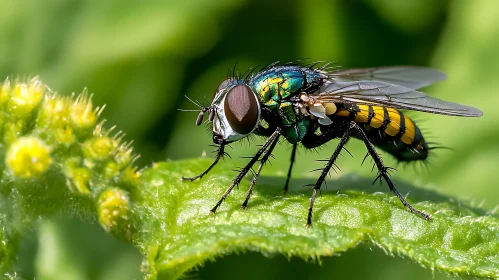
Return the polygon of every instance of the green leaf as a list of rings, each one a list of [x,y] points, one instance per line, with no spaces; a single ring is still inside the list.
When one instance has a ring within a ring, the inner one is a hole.
[[[244,181],[239,190],[235,189],[214,215],[209,212],[233,179],[234,174],[227,165],[215,169],[199,182],[183,182],[180,177],[195,175],[211,164],[209,160],[192,160],[156,164],[142,174],[142,184],[132,196],[134,218],[140,225],[133,240],[147,258],[145,268],[148,278],[174,279],[208,260],[235,252],[256,251],[265,255],[282,254],[288,257],[296,256],[309,260],[317,260],[321,257],[336,255],[362,243],[378,246],[388,253],[407,257],[424,266],[452,273],[485,277],[499,277],[499,222],[497,217],[489,216],[482,210],[464,205],[430,191],[417,189],[397,181],[396,186],[404,193],[410,192],[408,199],[415,207],[432,215],[433,219],[428,222],[404,209],[396,197],[389,193],[376,192],[370,180],[347,176],[328,182],[329,190],[324,190],[316,202],[312,228],[305,228],[305,223],[310,191],[300,186],[310,183],[311,179],[295,179],[289,193],[284,195],[282,191],[284,178],[260,177],[247,211],[240,208],[250,181]]]

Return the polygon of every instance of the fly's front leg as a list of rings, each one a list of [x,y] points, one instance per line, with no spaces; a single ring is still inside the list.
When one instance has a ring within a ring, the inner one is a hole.
[[[230,193],[235,186],[239,184],[244,177],[254,164],[273,142],[274,141],[280,136],[281,132],[281,128],[277,128],[258,151],[255,155],[245,167],[240,171],[238,175],[233,181],[231,185],[222,196],[221,198],[218,202],[210,211],[213,213],[215,213],[217,209]]]
[[[191,178],[186,177],[182,177],[182,180],[187,181],[193,181],[201,178],[209,172],[219,161],[224,155],[226,155],[225,150],[224,152],[225,146],[226,145],[222,143],[218,148],[217,155],[215,161],[203,172],[201,174],[194,177],[189,177]]]
[[[297,148],[297,147],[298,144],[296,142],[293,146],[291,157],[291,162],[289,167],[286,181],[284,189],[284,193],[287,193],[289,186],[289,184],[295,159]]]
[[[222,157],[223,158],[225,155],[229,155],[225,152],[225,147],[226,145],[227,144],[223,143],[218,147],[217,154],[215,161],[204,171],[200,174],[194,177],[182,177],[182,180],[187,181],[191,181],[191,182],[201,178],[211,171],[212,167],[213,169]],[[257,129],[258,133],[256,134],[263,136],[270,136],[275,129],[271,131],[269,130],[273,129],[271,127],[267,128],[263,128],[260,124]]]
[[[312,225],[312,218],[313,208],[317,192],[319,191],[325,179],[331,168],[334,164],[336,160],[344,146],[347,142],[349,138],[350,130],[351,126],[349,125],[344,128],[344,132],[342,137],[332,156],[330,158],[323,170],[318,180],[314,185],[313,192],[310,200],[310,204],[307,218],[307,222],[306,226],[309,227]],[[327,135],[314,135],[318,137],[329,137]],[[313,143],[322,142],[321,139],[318,138],[317,141],[313,141]]]
[[[272,154],[272,152],[278,142],[279,136],[281,135],[278,135],[272,143],[260,161],[260,164],[258,170],[256,171],[252,181],[251,182],[250,187],[245,200],[241,206],[244,209],[248,208],[247,207],[248,202],[251,197],[253,190],[254,187],[261,171],[263,167],[269,158]]]
[[[365,145],[369,153],[373,159],[377,167],[378,171],[378,175],[376,179],[385,179],[388,185],[390,190],[397,196],[404,206],[408,208],[411,212],[417,214],[421,216],[426,220],[430,220],[431,216],[420,211],[416,209],[408,203],[405,199],[398,191],[394,186],[389,176],[388,172],[390,168],[385,166],[381,158],[376,151],[374,147],[363,130],[354,122],[352,122],[353,128],[354,126],[362,138]]]

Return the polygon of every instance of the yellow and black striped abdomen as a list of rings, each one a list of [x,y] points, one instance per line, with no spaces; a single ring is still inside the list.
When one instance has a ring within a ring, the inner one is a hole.
[[[419,129],[412,120],[401,112],[393,108],[389,108],[380,106],[366,105],[345,104],[339,106],[333,117],[350,119],[360,124],[373,144],[390,153],[400,161],[425,160],[428,155],[428,147]],[[358,138],[358,135],[353,134],[353,136]]]

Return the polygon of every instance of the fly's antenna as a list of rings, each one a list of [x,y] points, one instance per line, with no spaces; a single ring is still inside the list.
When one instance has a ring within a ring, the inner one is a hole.
[[[209,111],[210,111],[210,117],[209,117],[211,120],[211,117],[213,110],[211,110],[211,107],[202,107],[201,111],[200,111],[196,120],[196,126],[200,126],[202,124],[204,117],[205,113]]]
[[[213,121],[215,112],[211,106],[208,107],[203,105],[198,101],[193,100],[186,95],[185,96],[186,98],[195,105],[201,109],[201,111],[197,110],[183,109],[178,109],[179,111],[188,112],[199,112],[198,116],[196,120],[196,126],[200,126],[202,123],[206,112],[209,112],[209,121]]]

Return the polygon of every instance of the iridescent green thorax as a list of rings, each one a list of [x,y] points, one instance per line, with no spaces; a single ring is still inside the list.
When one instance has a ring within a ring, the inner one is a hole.
[[[280,125],[283,129],[283,136],[291,143],[296,143],[301,141],[309,128],[310,121],[297,113],[293,105],[291,98],[302,92],[309,92],[318,88],[322,83],[325,75],[319,70],[296,66],[277,66],[260,72],[254,76],[249,78],[247,83],[253,90],[259,99],[261,105],[271,111],[274,116],[278,117]]]
[[[256,75],[250,78],[248,83],[257,95],[261,103],[267,106],[274,106],[279,104],[290,97],[306,88],[314,87],[321,84],[323,74],[318,70],[296,66],[278,66],[260,72]]]

